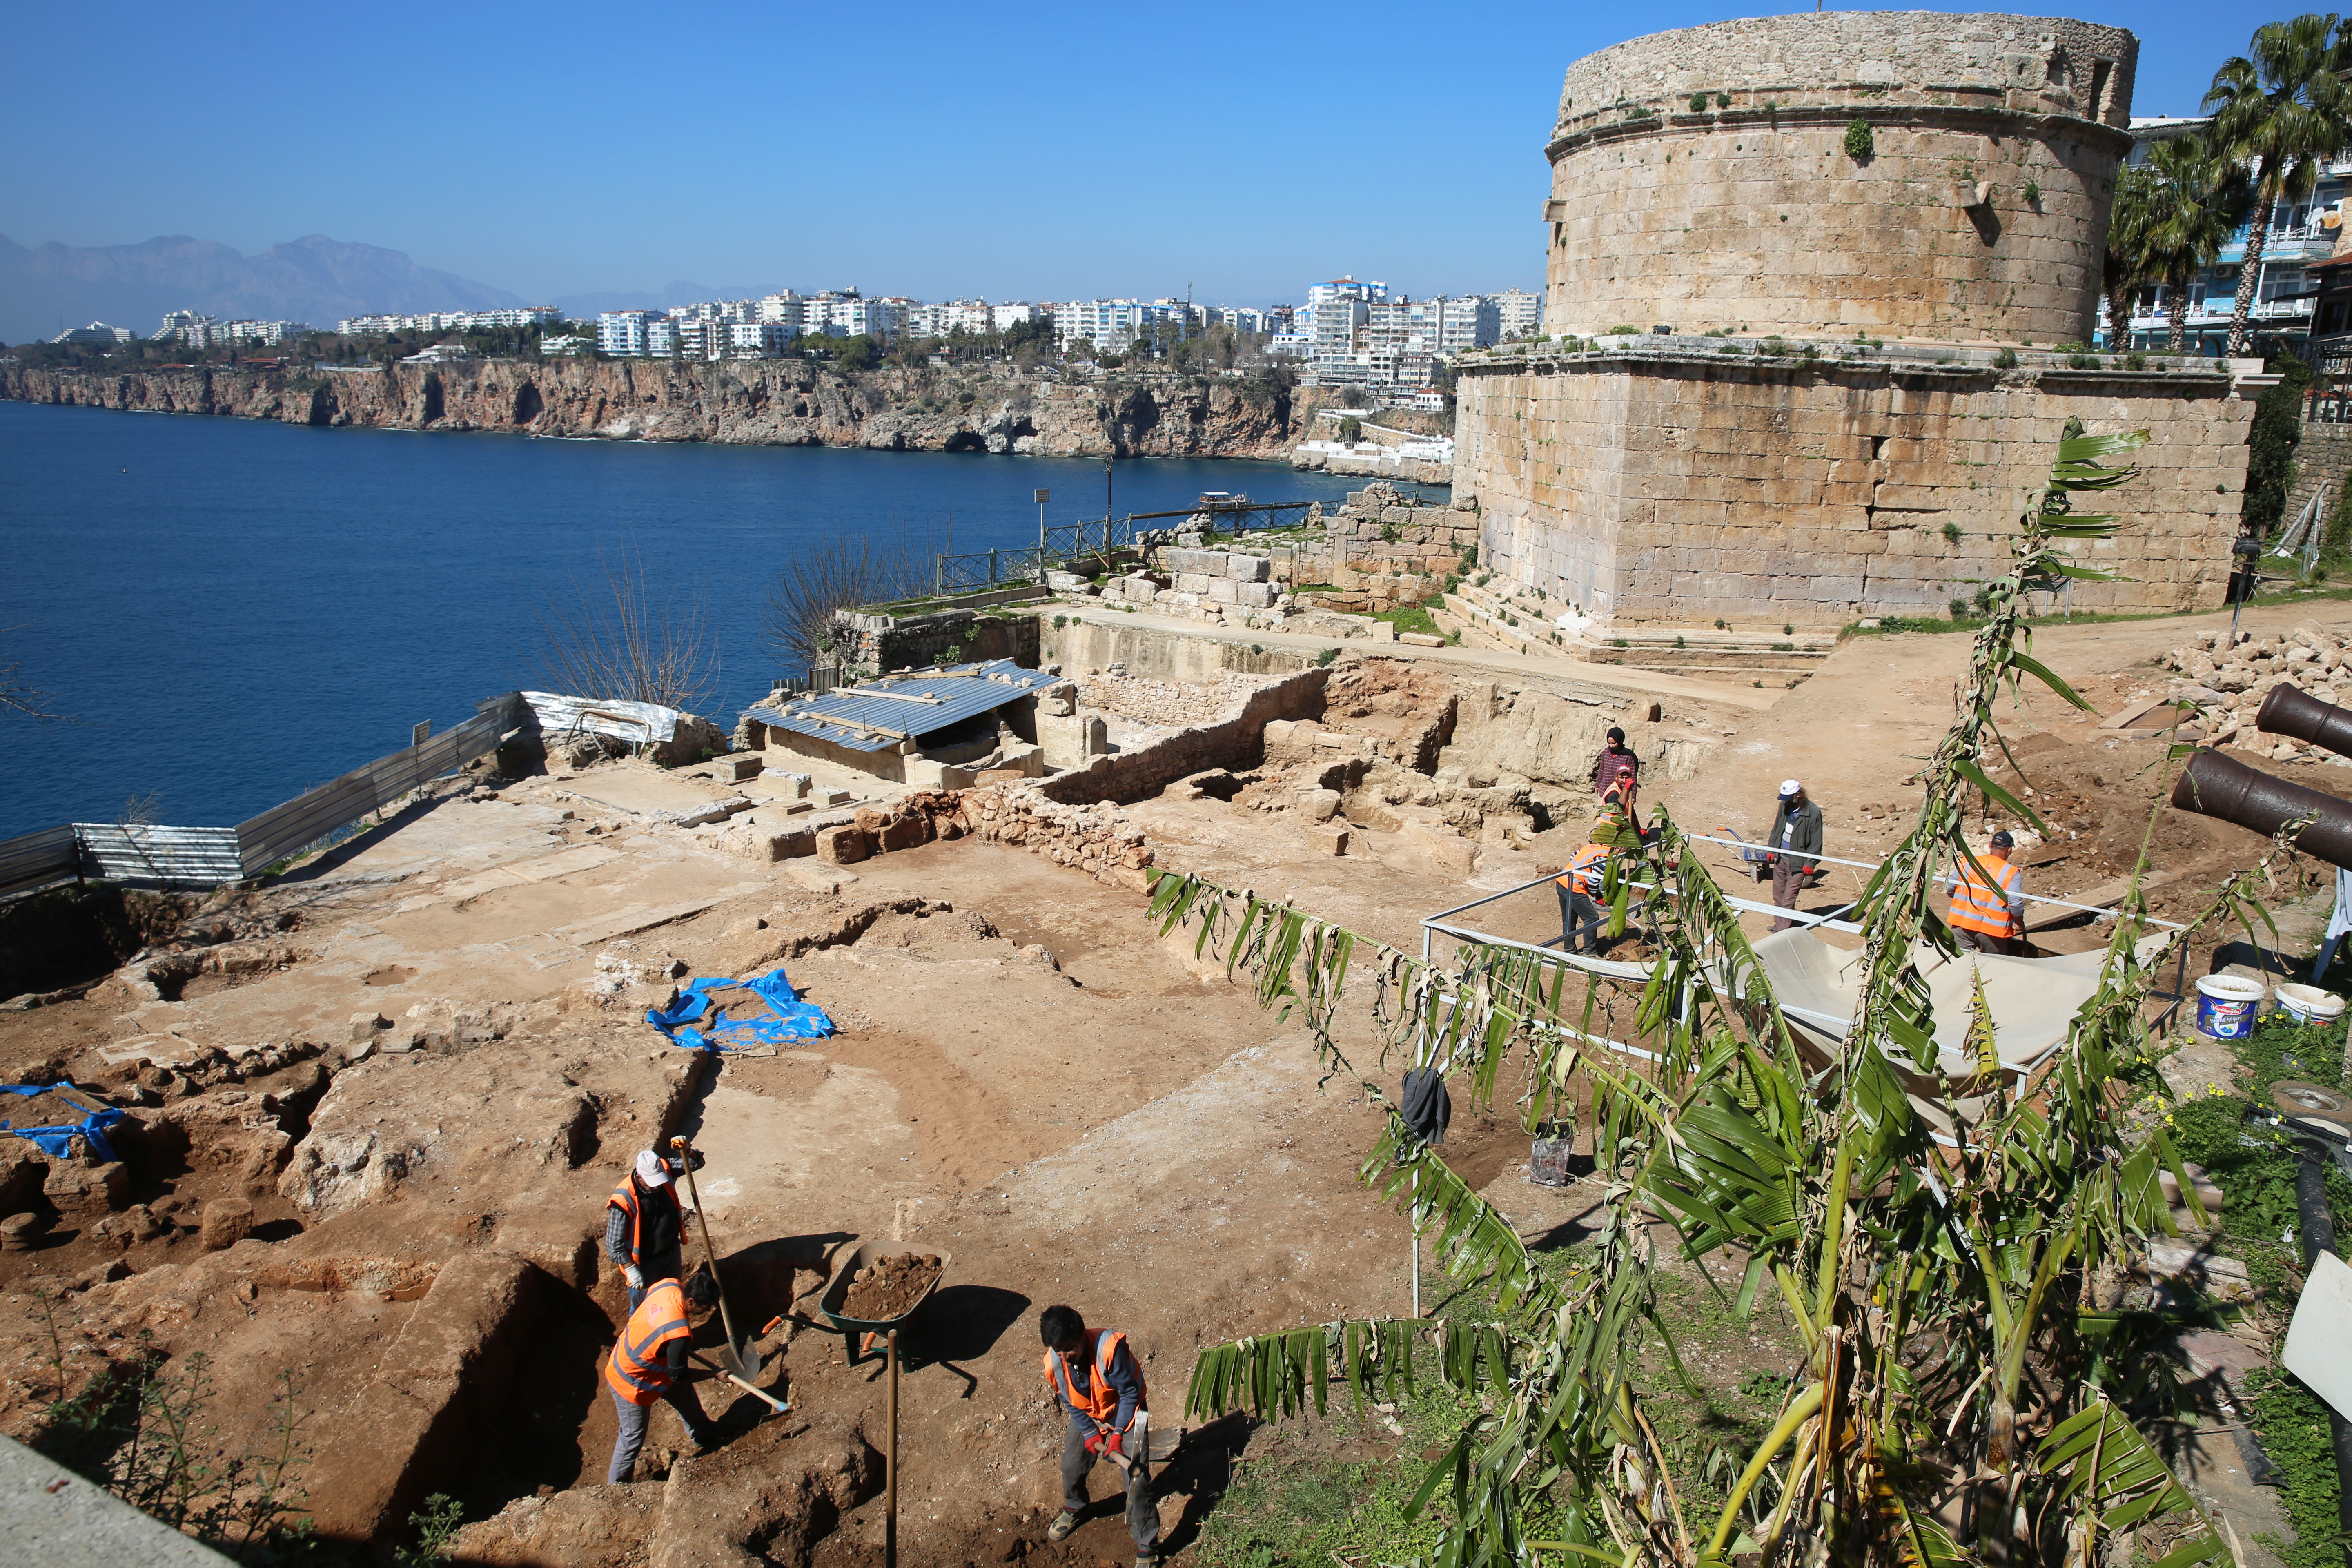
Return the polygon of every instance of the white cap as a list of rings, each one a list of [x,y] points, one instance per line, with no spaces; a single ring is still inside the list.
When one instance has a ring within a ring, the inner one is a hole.
[[[635,1162],[635,1173],[639,1180],[648,1187],[659,1187],[670,1184],[671,1175],[665,1161],[654,1151],[649,1149],[641,1152]]]
[[[1782,781],[1778,793],[1780,798],[1787,799],[1802,793],[1802,786],[1800,781],[1792,778]]]

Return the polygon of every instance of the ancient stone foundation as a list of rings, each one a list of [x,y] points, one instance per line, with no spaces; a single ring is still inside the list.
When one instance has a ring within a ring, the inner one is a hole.
[[[1608,623],[1842,626],[1865,615],[1937,615],[2007,568],[2007,541],[2046,479],[2067,419],[2078,416],[2090,432],[2147,429],[2136,479],[2101,501],[2124,521],[2118,537],[2091,545],[2087,558],[2127,580],[2074,584],[2074,609],[2183,610],[2221,602],[2242,493],[2251,402],[2233,397],[2228,377],[2210,373],[1994,369],[1827,358],[1727,360],[1694,348],[1679,353],[1529,353],[1468,365],[1460,384],[1463,465],[1483,510],[1482,563]]]

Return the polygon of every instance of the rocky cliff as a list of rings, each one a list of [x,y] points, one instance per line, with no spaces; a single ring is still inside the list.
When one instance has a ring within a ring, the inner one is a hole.
[[[784,361],[709,363],[484,360],[332,371],[202,367],[114,374],[0,365],[0,395],[14,400],[131,411],[218,415],[302,424],[445,430],[509,430],[545,436],[1093,457],[1284,458],[1297,437],[1290,391],[1266,381],[1145,374],[1066,384],[1002,366],[845,374],[821,363]]]

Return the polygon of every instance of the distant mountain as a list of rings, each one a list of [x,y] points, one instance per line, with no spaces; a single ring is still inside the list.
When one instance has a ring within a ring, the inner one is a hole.
[[[730,288],[706,285],[688,280],[672,280],[657,291],[607,291],[560,296],[545,302],[553,304],[572,320],[591,320],[601,311],[635,310],[663,310],[677,305],[707,300],[756,299],[780,290],[777,287]]]
[[[215,241],[164,236],[134,245],[81,248],[52,243],[30,249],[0,235],[0,341],[14,342],[54,336],[61,328],[99,321],[152,334],[166,312],[188,308],[226,319],[296,320],[331,328],[341,317],[366,313],[514,306],[539,302],[418,264],[398,251],[316,235],[275,246],[251,258]]]

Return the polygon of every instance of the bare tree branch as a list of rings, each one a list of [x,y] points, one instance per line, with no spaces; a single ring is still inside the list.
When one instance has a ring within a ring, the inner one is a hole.
[[[632,549],[615,557],[598,550],[603,583],[574,576],[569,600],[551,593],[537,613],[539,669],[549,689],[572,696],[640,701],[690,710],[718,689],[720,661],[710,642],[705,594],[649,587],[641,556]]]
[[[54,699],[55,693],[33,686],[21,677],[22,660],[13,659],[0,665],[0,712],[11,712],[37,721],[76,722],[73,719],[52,710],[48,705]],[[25,629],[21,626],[0,627],[0,639]]]
[[[834,642],[834,619],[840,610],[908,597],[930,586],[933,552],[929,535],[902,519],[889,534],[835,534],[803,548],[779,573],[771,584],[762,623],[762,644],[793,666],[808,668],[841,662]]]

